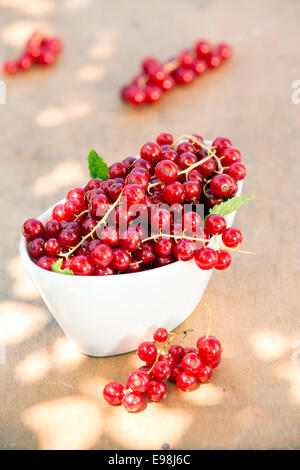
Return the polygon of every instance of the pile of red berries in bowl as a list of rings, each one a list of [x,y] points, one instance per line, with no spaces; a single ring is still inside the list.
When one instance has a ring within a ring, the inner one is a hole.
[[[181,333],[170,333],[164,328],[158,328],[154,333],[153,337],[156,342],[164,345],[158,350],[155,342],[145,341],[140,344],[137,351],[138,356],[145,364],[129,374],[126,386],[117,381],[109,382],[103,389],[103,397],[109,404],[114,406],[122,404],[127,412],[134,413],[144,410],[146,404],[146,400],[156,402],[162,400],[167,392],[167,381],[176,383],[179,389],[185,391],[193,391],[202,383],[207,382],[211,377],[214,369],[219,365],[221,358],[221,343],[213,336],[208,334],[199,338],[195,347],[185,348],[181,345],[171,345],[172,338]],[[186,335],[189,330],[182,332]]]
[[[19,57],[14,60],[6,61],[3,65],[3,71],[7,74],[13,75],[20,71],[26,71],[36,64],[44,66],[52,65],[56,60],[63,47],[60,39],[56,37],[49,37],[40,32],[34,32],[26,42],[25,49]]]
[[[37,219],[29,219],[22,226],[29,256],[38,267],[58,273],[83,276],[102,276],[135,273],[168,265],[178,260],[185,262],[193,260],[200,269],[206,270],[214,268],[220,270],[227,268],[231,261],[230,252],[237,251],[242,239],[240,230],[227,226],[225,217],[248,199],[242,196],[236,196],[239,184],[246,174],[239,150],[233,147],[229,139],[219,136],[210,145],[198,135],[183,136],[174,141],[172,134],[163,133],[158,136],[155,142],[147,142],[141,147],[139,157],[129,157],[108,167],[95,151],[89,153],[89,167],[92,178],[85,186],[69,190],[64,202],[59,203],[53,208],[51,219],[43,223]]]
[[[182,52],[176,57],[174,57],[164,63],[153,57],[146,57],[141,64],[141,72],[138,76],[134,77],[131,83],[122,89],[121,95],[124,100],[135,106],[138,106],[145,103],[154,103],[160,100],[164,93],[170,90],[176,85],[184,85],[193,82],[196,77],[201,75],[209,69],[215,69],[232,56],[232,48],[227,44],[223,43],[213,46],[208,42],[203,39],[197,42],[192,50],[186,50]]]

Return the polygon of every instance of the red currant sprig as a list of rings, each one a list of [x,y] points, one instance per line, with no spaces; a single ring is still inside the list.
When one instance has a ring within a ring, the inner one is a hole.
[[[15,60],[7,61],[3,64],[3,71],[7,74],[13,75],[20,71],[24,71],[30,69],[35,64],[46,66],[52,65],[57,59],[58,54],[62,51],[63,46],[61,40],[56,37],[48,37],[38,31],[33,34],[30,37],[26,42],[24,51],[19,58]]]
[[[135,106],[138,106],[145,103],[154,103],[160,100],[163,94],[174,88],[175,85],[183,85],[191,83],[198,76],[202,75],[206,70],[216,68],[224,61],[230,58],[232,54],[232,49],[228,44],[222,43],[214,47],[206,41],[202,40],[197,42],[192,50],[186,50],[180,53],[178,57],[163,63],[152,57],[145,58],[142,63],[142,70],[140,74],[132,80],[131,84],[124,87],[121,91],[121,96],[123,100]]]
[[[216,338],[208,333],[198,339],[196,348],[185,348],[180,345],[171,345],[171,341],[179,334],[187,334],[190,330],[179,333],[168,333],[165,328],[158,328],[153,335],[153,339],[164,345],[158,350],[154,342],[146,341],[139,345],[137,353],[139,358],[146,364],[129,374],[126,386],[118,382],[109,382],[104,388],[103,393],[104,399],[112,406],[123,404],[123,406],[129,413],[135,413],[143,410],[146,405],[145,396],[151,401],[157,402],[162,400],[167,392],[167,386],[168,382],[173,382],[177,384],[178,388],[184,391],[191,391],[196,389],[199,384],[207,382],[211,378],[214,368],[219,365],[221,357],[221,344]]]

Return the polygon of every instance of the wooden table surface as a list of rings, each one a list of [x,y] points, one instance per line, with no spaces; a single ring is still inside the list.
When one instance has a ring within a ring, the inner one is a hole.
[[[1,173],[1,194],[0,371],[0,449],[159,449],[163,447],[174,449],[246,449],[300,448],[299,417],[300,389],[299,250],[297,245],[299,206],[300,105],[292,102],[292,83],[300,77],[300,2],[290,0],[240,1],[202,0],[141,2],[137,0],[107,2],[94,0],[0,1],[0,59],[11,56],[35,26],[45,27],[63,38],[66,48],[56,67],[25,73],[13,78],[1,77],[6,83],[6,105],[0,105]],[[256,252],[256,256],[236,255],[229,271],[214,273],[203,299],[188,320],[194,331],[186,341],[192,343],[207,330],[206,302],[212,309],[212,333],[222,340],[224,352],[223,360],[212,381],[192,393],[183,393],[173,386],[162,403],[149,405],[143,413],[131,415],[119,408],[108,407],[101,397],[102,386],[109,380],[125,380],[128,372],[140,363],[135,353],[99,360],[81,355],[66,338],[50,314],[21,266],[18,251],[21,225],[26,218],[36,216],[65,195],[68,189],[88,180],[86,157],[90,148],[95,148],[110,163],[136,153],[141,145],[163,131],[175,134],[196,132],[208,138],[225,135],[240,149],[248,171],[243,194],[255,194],[255,199],[240,210],[235,222],[245,235],[244,248]],[[134,110],[122,104],[118,95],[120,86],[136,73],[142,57],[149,54],[165,59],[202,37],[215,41],[227,40],[234,45],[233,60],[216,71],[207,74],[190,86],[173,91],[155,106]]]

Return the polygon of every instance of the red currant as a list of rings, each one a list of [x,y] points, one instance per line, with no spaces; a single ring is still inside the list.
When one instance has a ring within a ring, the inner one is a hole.
[[[146,372],[139,369],[133,372],[129,375],[127,383],[127,387],[131,388],[131,389],[142,393],[146,391],[149,387],[150,383],[150,379],[149,374],[146,373]]]
[[[143,398],[141,393],[136,391],[131,392],[125,395],[122,403],[127,412],[131,413],[135,413],[141,411],[144,407],[144,403]]]
[[[95,248],[91,250],[91,252],[90,256],[93,263],[100,266],[102,268],[106,268],[111,262],[113,258],[113,253],[112,249],[108,245],[99,243]]]
[[[165,383],[160,381],[154,380],[153,379],[150,383],[149,387],[146,392],[148,398],[152,401],[158,402],[159,401],[163,398],[167,391],[167,388]]]
[[[120,248],[115,248],[113,251],[113,259],[111,265],[111,267],[117,271],[124,271],[129,267],[131,260],[131,256],[124,250]]]
[[[197,382],[197,377],[194,375],[185,371],[181,371],[177,376],[176,381],[177,385],[181,390],[186,391],[190,391],[196,388]]]
[[[219,270],[223,270],[227,268],[228,268],[231,263],[231,257],[229,253],[227,251],[223,250],[219,250],[217,253],[218,258],[217,260],[217,264],[215,265],[215,269]]]
[[[104,387],[103,392],[103,396],[106,401],[111,405],[115,406],[121,404],[124,397],[124,387],[121,383],[114,381],[110,382]]]
[[[161,133],[156,139],[157,144],[161,146],[162,145],[171,145],[173,142],[173,136],[169,133]]]
[[[155,170],[155,174],[156,176],[161,182],[166,183],[170,183],[176,180],[176,179],[178,175],[178,166],[173,161],[169,160],[162,160],[156,165]]]
[[[222,233],[226,230],[226,226],[227,226],[225,218],[219,215],[215,214],[208,216],[205,221],[205,228],[208,233],[213,235],[217,235]]]
[[[184,197],[184,188],[182,184],[177,181],[172,182],[166,185],[163,191],[163,197],[166,202],[171,205],[177,203],[182,202]]]
[[[197,265],[200,269],[207,270],[214,268],[217,263],[217,255],[215,251],[213,249],[209,248],[201,248],[200,250],[196,251],[195,256],[195,261]]]
[[[237,162],[230,165],[229,169],[226,170],[226,173],[232,177],[233,179],[238,181],[244,179],[246,175],[246,167],[241,163]]]
[[[208,381],[211,378],[212,374],[212,369],[210,365],[209,364],[201,363],[201,365],[200,369],[196,375],[199,381],[199,382],[203,383]]]
[[[147,341],[145,341],[140,344],[138,348],[137,353],[140,359],[145,362],[150,362],[155,360],[157,355],[157,349],[154,343]]]
[[[184,354],[185,352],[185,350],[183,346],[179,345],[172,345],[169,349],[169,353],[173,358],[176,361],[174,362],[179,362]]]
[[[222,236],[222,240],[225,246],[232,248],[236,248],[243,241],[243,237],[241,231],[235,228],[230,227],[232,228],[229,228],[224,232]]]
[[[184,355],[184,356],[181,363],[184,370],[189,373],[196,374],[200,371],[201,367],[201,361],[199,357],[196,353],[191,352]]]
[[[199,338],[197,342],[198,354],[201,360],[205,362],[206,363],[213,363],[220,360],[221,354],[221,343],[214,336],[210,335],[208,336],[203,336]]]
[[[159,328],[154,332],[153,336],[154,340],[158,342],[165,342],[168,338],[168,331],[164,328]]]
[[[50,255],[58,255],[58,254],[60,250],[60,245],[59,241],[55,238],[49,238],[45,243],[44,247],[47,254]]]
[[[44,239],[42,238],[36,238],[28,244],[27,248],[29,256],[34,259],[39,258],[45,253],[44,244]],[[47,253],[50,254],[57,254],[55,253]]]
[[[88,257],[80,255],[79,256],[75,256],[72,260],[71,267],[75,275],[89,276],[93,274],[94,268]]]
[[[187,261],[191,260],[194,256],[195,248],[194,249],[194,244],[192,241],[183,239],[176,244],[175,245],[173,251],[174,254],[177,259],[183,261]]]
[[[210,186],[211,190],[215,196],[227,198],[231,195],[234,188],[234,184],[233,180],[230,175],[224,174],[218,174],[213,177],[210,183]]]
[[[26,220],[24,224],[23,225],[22,232],[27,241],[31,241],[37,238],[41,238],[43,236],[44,232],[44,228],[42,222],[41,222],[37,219],[32,218],[27,220]]]
[[[57,258],[52,256],[48,256],[46,255],[39,258],[39,259],[36,264],[41,268],[45,269],[46,270],[51,271],[51,268],[53,264],[57,261]]]

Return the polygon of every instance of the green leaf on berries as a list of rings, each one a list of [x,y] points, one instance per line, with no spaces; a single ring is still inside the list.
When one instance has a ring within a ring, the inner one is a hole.
[[[254,198],[253,194],[248,197],[242,196],[235,196],[217,205],[210,209],[209,214],[209,215],[216,214],[225,217],[231,213],[239,209],[245,202],[249,201]]]
[[[88,165],[90,173],[91,178],[100,178],[104,180],[108,180],[108,166],[95,150],[92,149],[89,154],[88,157]]]
[[[70,275],[74,275],[74,272],[70,269],[67,268],[63,269],[62,268],[63,260],[64,259],[60,258],[53,264],[52,264],[51,268],[52,272],[54,272],[62,274]]]

